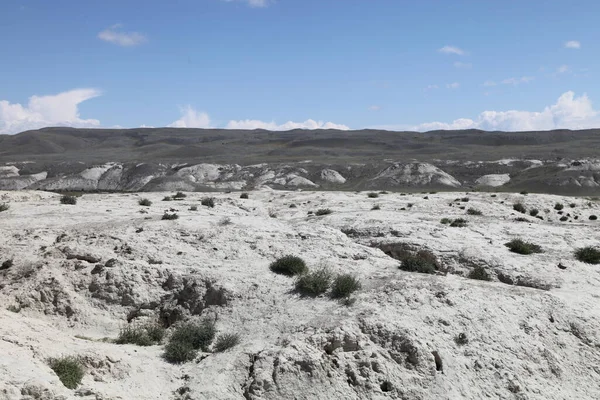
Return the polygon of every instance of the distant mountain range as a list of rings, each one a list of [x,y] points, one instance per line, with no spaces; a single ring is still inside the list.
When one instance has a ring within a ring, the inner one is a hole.
[[[396,132],[376,130],[343,131],[331,130],[294,130],[285,132],[170,128],[107,129],[46,128],[13,135],[0,135],[0,189],[93,190],[137,191],[156,190],[246,190],[267,186],[276,189],[376,190],[459,190],[492,187],[496,190],[522,190],[569,194],[600,195],[600,130],[525,132],[486,132],[477,130],[417,132]]]

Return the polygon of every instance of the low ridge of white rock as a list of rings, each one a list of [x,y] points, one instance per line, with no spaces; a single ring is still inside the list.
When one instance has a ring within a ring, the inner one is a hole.
[[[475,181],[476,185],[480,186],[497,187],[504,185],[510,181],[510,174],[489,174],[480,177]]]

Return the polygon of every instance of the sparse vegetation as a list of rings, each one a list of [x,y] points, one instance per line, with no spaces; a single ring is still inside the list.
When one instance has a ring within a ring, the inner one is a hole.
[[[277,213],[273,210],[269,210],[269,217],[272,218],[277,218]],[[311,213],[313,212],[308,212]]]
[[[339,274],[334,280],[332,284],[331,297],[334,298],[349,298],[352,293],[361,289],[362,286],[359,280],[355,276],[348,274]]]
[[[174,213],[169,213],[165,212],[162,217],[161,219],[164,220],[175,220],[179,218],[178,214]]]
[[[464,197],[459,200],[462,202],[469,202],[470,199],[468,197]]]
[[[295,290],[302,295],[307,296],[315,297],[324,293],[328,290],[331,284],[332,274],[328,268],[321,268],[320,269],[303,274],[298,277],[295,284]]]
[[[571,203],[569,204],[570,208],[575,208],[576,207],[576,203]]]
[[[379,197],[379,193],[374,192],[370,192],[369,194],[368,192],[368,197],[371,198],[377,198]]]
[[[224,217],[219,221],[219,225],[221,226],[225,226],[230,225],[233,223],[230,217]]]
[[[72,205],[76,205],[77,203],[77,199],[75,196],[67,195],[63,195],[60,199],[61,204]]]
[[[428,250],[420,250],[415,253],[406,252],[400,255],[401,261],[399,268],[402,270],[410,272],[416,272],[430,274],[435,274],[440,266],[434,254]]]
[[[381,209],[380,205],[375,205],[370,209],[374,211],[375,210],[379,210]]]
[[[297,208],[297,205],[292,203],[292,204],[289,205],[289,208]]]
[[[234,347],[240,343],[240,335],[236,333],[231,334],[222,334],[218,336],[213,348],[213,352],[223,352],[229,349]]]
[[[166,196],[161,200],[164,201],[172,201],[172,198],[170,196]]]
[[[7,211],[10,207],[10,205],[6,203],[0,203],[0,212]]]
[[[596,220],[599,218],[595,215],[590,215],[589,218],[589,220]]]
[[[470,208],[467,210],[467,214],[469,215],[480,216],[482,215],[482,212],[479,210],[474,208]]]
[[[518,217],[514,219],[516,220],[514,221],[521,222],[529,222],[531,221],[524,217]]]
[[[489,274],[485,268],[481,266],[476,266],[468,273],[468,278],[476,280],[491,281],[491,278]]]
[[[275,273],[284,275],[289,276],[300,275],[306,273],[308,269],[304,261],[299,257],[291,255],[287,255],[278,259],[270,264],[270,270]]]
[[[319,216],[328,215],[334,212],[330,209],[318,209],[315,213],[316,216]]]
[[[526,209],[524,205],[522,203],[518,202],[513,204],[513,210],[514,210],[521,213],[526,213]]]
[[[0,266],[0,270],[5,270],[11,268],[14,264],[14,263],[13,259],[7,259],[9,260],[5,260]]]
[[[450,227],[466,227],[467,225],[467,220],[466,220],[462,218],[457,218],[459,219],[455,219],[450,223]]]
[[[48,360],[48,364],[58,377],[65,387],[71,389],[75,389],[80,383],[85,373],[84,368],[80,360],[75,357],[62,357],[60,358],[52,358]]]
[[[247,193],[241,193],[240,198],[241,199],[247,199],[249,198],[249,194]]]
[[[216,330],[213,322],[206,319],[200,322],[189,322],[183,323],[176,327],[169,339],[169,341],[165,347],[165,351],[164,356],[167,361],[174,363],[180,363],[193,360],[196,357],[198,350],[207,351],[216,334]]]
[[[522,195],[526,195],[529,193],[526,191],[521,191],[520,194]]]
[[[565,206],[561,203],[557,202],[556,204],[555,202],[554,209],[559,211],[563,209],[564,207]]]
[[[452,221],[452,219],[448,218],[443,218],[439,221],[443,224],[447,225],[451,223]]]
[[[517,238],[512,240],[504,245],[509,248],[510,251],[515,253],[524,255],[528,255],[536,253],[541,253],[543,252],[541,247],[531,242],[526,242],[521,239]]]
[[[183,199],[187,197],[187,195],[180,191],[179,191],[174,195],[171,197],[174,199]]]
[[[121,329],[115,343],[120,344],[134,344],[140,346],[150,346],[161,342],[165,333],[165,329],[156,323],[150,323],[141,325],[133,324],[129,324]]]
[[[17,305],[9,305],[6,309],[11,312],[15,313],[19,313],[21,311],[21,307]]]
[[[210,208],[214,208],[215,206],[215,199],[211,197],[206,197],[201,200],[202,207],[203,206],[205,206]]]
[[[536,216],[539,214],[539,210],[535,208],[533,210],[532,208],[529,212],[530,215],[535,217]]]
[[[455,338],[455,343],[459,345],[464,345],[468,344],[469,341],[467,335],[464,333],[459,333]]]
[[[559,220],[562,222],[564,222],[568,221],[568,217],[566,216],[562,216]]]
[[[198,209],[199,208],[195,205],[191,205],[193,206],[190,206],[189,211],[197,211]]]
[[[589,246],[580,248],[575,251],[575,258],[580,261],[585,263],[592,264],[600,264],[600,248],[596,247]]]
[[[152,203],[149,199],[145,198],[138,200],[138,204],[141,206],[145,206],[148,207],[152,205]]]

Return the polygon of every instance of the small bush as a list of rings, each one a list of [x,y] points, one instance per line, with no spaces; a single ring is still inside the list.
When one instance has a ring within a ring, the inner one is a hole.
[[[568,205],[572,208],[575,208],[576,207],[576,203],[571,203]]]
[[[291,204],[290,203],[289,208],[297,208],[297,205],[295,204]]]
[[[14,263],[13,259],[7,259],[9,260],[5,260],[0,266],[0,270],[5,270],[11,268],[14,264]]]
[[[379,210],[381,209],[380,205],[375,205],[370,209],[373,210]]]
[[[85,372],[81,361],[75,357],[64,357],[60,358],[53,358],[49,360],[49,367],[53,370],[65,387],[71,389],[75,389],[80,384]]]
[[[529,212],[530,215],[535,217],[536,216],[539,214],[539,210],[534,208],[535,209],[531,209]]]
[[[307,272],[308,269],[304,261],[299,257],[291,255],[287,255],[280,258],[270,264],[270,270],[275,273],[284,275],[289,276],[299,275]]]
[[[468,197],[464,197],[459,200],[462,202],[469,202],[470,199]]]
[[[214,208],[215,206],[215,199],[211,197],[206,197],[201,200],[201,204],[204,206],[211,208]]]
[[[456,344],[460,345],[464,345],[468,344],[469,341],[467,335],[464,333],[460,333],[454,339]]]
[[[377,198],[379,197],[379,193],[374,192],[370,192],[369,194],[368,192],[368,197],[371,198]]]
[[[332,285],[331,296],[333,298],[349,298],[352,293],[361,289],[362,285],[358,279],[352,275],[348,274],[339,274],[334,280]]]
[[[526,209],[524,205],[522,203],[518,202],[513,204],[513,210],[514,210],[521,213],[526,213]]]
[[[559,220],[562,222],[564,222],[568,221],[568,217],[566,216],[562,216]]]
[[[199,349],[207,351],[216,334],[216,330],[213,322],[205,319],[201,322],[187,322],[177,326],[171,335],[168,343],[165,347],[165,351],[164,356],[167,361],[174,363],[180,363],[193,360],[196,356]]]
[[[178,191],[175,195],[172,196],[173,199],[182,199],[187,197],[187,195],[182,192]]]
[[[491,281],[491,278],[489,274],[484,267],[480,266],[475,266],[475,268],[470,271],[468,275],[468,278],[477,280],[490,281]]]
[[[524,241],[521,239],[514,239],[504,245],[509,248],[510,251],[518,254],[527,255],[535,253],[541,253],[543,252],[540,246],[533,243]]]
[[[240,198],[241,199],[248,199],[249,197],[248,193],[241,193]]]
[[[120,330],[119,335],[115,342],[118,344],[134,344],[140,346],[150,346],[159,343],[164,338],[165,330],[159,325],[154,323],[152,324],[139,325],[131,324],[126,326]]]
[[[152,203],[149,199],[145,198],[138,200],[138,204],[141,206],[148,206],[148,207],[152,205]]]
[[[164,220],[175,220],[179,218],[178,214],[174,213],[169,213],[165,212],[162,217],[161,219]]]
[[[7,211],[10,207],[10,205],[6,203],[0,203],[0,212]]]
[[[189,211],[197,211],[198,209],[199,208],[195,205],[191,206],[190,205]]]
[[[580,261],[590,264],[600,264],[600,248],[589,246],[580,248],[575,251],[575,258]]]
[[[469,215],[480,216],[482,215],[482,213],[481,211],[474,208],[470,208],[467,210],[467,214]]]
[[[74,205],[78,204],[77,203],[77,198],[74,196],[69,195],[65,195],[60,198],[60,200],[61,204]]]
[[[599,218],[595,215],[590,215],[589,218],[589,220],[596,220]]]
[[[522,217],[518,217],[514,219],[516,220],[514,221],[521,222],[529,222],[531,221],[526,218]]]
[[[450,227],[466,227],[467,225],[467,220],[466,220],[462,218],[459,218],[454,220],[450,223]]]
[[[172,201],[172,198],[170,196],[166,196],[161,200],[164,201]]]
[[[269,213],[268,214],[270,218],[277,218],[277,213],[273,210],[269,210]]]
[[[225,226],[230,225],[233,223],[230,217],[224,217],[219,221],[219,225],[221,226]]]
[[[442,218],[440,221],[441,223],[446,225],[451,223],[452,221],[452,219],[446,218]]]
[[[298,277],[295,284],[295,290],[302,295],[314,297],[318,296],[326,292],[330,288],[332,277],[332,273],[326,268],[321,268],[321,269],[303,274]]]
[[[194,360],[197,355],[197,350],[193,348],[191,344],[187,342],[177,341],[169,341],[165,347],[164,353],[164,357],[168,362],[175,363],[182,363]]]
[[[315,213],[316,216],[319,216],[328,215],[334,212],[330,209],[318,209]]]
[[[529,193],[526,191],[521,191],[520,194],[522,195],[526,195]]]
[[[435,255],[431,252],[427,250],[420,250],[415,254],[405,253],[402,257],[401,263],[399,267],[402,270],[410,272],[416,272],[430,274],[435,274],[439,268],[439,264]]]
[[[496,194],[492,194],[490,197],[494,198],[498,196]]]
[[[564,207],[565,206],[561,203],[557,203],[559,202],[555,203],[554,208],[554,209],[559,211],[563,209]]]
[[[218,336],[213,349],[214,352],[223,352],[229,349],[234,347],[240,343],[240,334],[222,334]]]

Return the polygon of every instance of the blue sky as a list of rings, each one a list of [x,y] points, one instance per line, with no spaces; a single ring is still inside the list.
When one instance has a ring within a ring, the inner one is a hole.
[[[317,127],[411,129],[461,128],[504,129],[508,130],[600,127],[599,115],[592,102],[599,101],[600,2],[593,1],[367,0],[105,0],[101,1],[45,0],[4,0],[0,1],[0,134],[51,125],[114,127],[160,126],[270,128]]]

